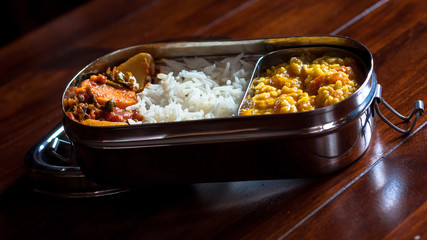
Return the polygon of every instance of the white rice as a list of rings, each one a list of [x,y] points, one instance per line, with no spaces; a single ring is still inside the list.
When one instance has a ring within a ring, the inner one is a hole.
[[[160,67],[160,72],[157,76],[159,82],[151,84],[145,87],[144,91],[138,94],[138,103],[127,108],[129,110],[135,110],[144,116],[144,120],[141,122],[130,121],[131,124],[138,123],[150,123],[193,120],[197,119],[227,117],[236,115],[239,105],[244,93],[254,66],[253,64],[242,60],[243,54],[234,57],[226,58],[220,61],[209,62],[207,59],[197,57],[193,58],[184,58],[182,62],[168,59],[162,59],[166,65]]]

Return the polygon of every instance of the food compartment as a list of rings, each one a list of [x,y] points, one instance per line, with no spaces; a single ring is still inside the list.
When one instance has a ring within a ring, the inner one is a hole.
[[[340,48],[324,47],[308,47],[304,48],[292,48],[284,49],[272,52],[261,57],[257,63],[247,90],[238,111],[240,116],[303,112],[310,111],[329,106],[341,102],[356,92],[363,83],[366,78],[368,72],[364,63],[358,56],[351,52]]]
[[[245,92],[256,60],[253,55],[240,54],[236,55],[198,57],[168,58],[161,58],[154,61],[149,53],[139,53],[116,66],[109,66],[106,71],[96,71],[82,74],[79,81],[69,87],[64,96],[63,107],[67,117],[84,125],[95,126],[116,126],[170,122],[229,117],[236,116],[238,107]],[[146,60],[135,61],[134,58],[142,58]],[[145,74],[140,74],[145,70]]]

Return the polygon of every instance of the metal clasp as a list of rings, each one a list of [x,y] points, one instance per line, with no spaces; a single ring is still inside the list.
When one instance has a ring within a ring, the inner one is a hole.
[[[375,97],[373,102],[375,110],[379,117],[387,124],[395,130],[401,133],[406,134],[410,133],[414,128],[418,119],[419,116],[423,115],[424,111],[424,103],[420,100],[415,101],[413,110],[411,112],[408,116],[404,116],[399,113],[390,106],[381,96],[382,89],[381,85],[377,84],[376,90]],[[415,116],[409,129],[405,130],[398,127],[392,123],[386,118],[383,116],[379,109],[378,104],[381,103],[386,107],[393,113],[400,118],[405,121],[409,121],[413,116]]]

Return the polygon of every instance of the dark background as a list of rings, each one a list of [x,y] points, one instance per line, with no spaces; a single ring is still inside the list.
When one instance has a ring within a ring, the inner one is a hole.
[[[2,33],[0,39],[0,47],[5,45],[25,34],[30,32],[57,17],[68,12],[82,4],[90,0],[57,1],[49,0],[2,0],[2,13],[0,16],[3,27],[2,28]]]

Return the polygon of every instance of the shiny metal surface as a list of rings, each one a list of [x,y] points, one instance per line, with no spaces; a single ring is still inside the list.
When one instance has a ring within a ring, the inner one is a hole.
[[[81,171],[76,161],[73,146],[71,142],[65,134],[63,125],[60,123],[35,144],[31,150],[26,154],[25,163],[27,170],[28,181],[34,191],[58,197],[67,198],[84,198],[109,196],[128,191],[130,189],[124,188],[113,188],[99,185],[89,180]]]
[[[347,53],[358,57],[360,65],[365,71],[365,80],[357,92],[342,102],[309,112],[263,116],[236,117],[165,123],[139,125],[135,126],[95,127],[85,126],[73,121],[64,115],[64,125],[66,133],[74,143],[79,163],[85,175],[96,182],[108,185],[127,186],[161,183],[183,183],[283,178],[289,177],[313,176],[334,172],[352,163],[368,148],[375,122],[371,106],[375,94],[376,78],[373,72],[373,63],[371,54],[363,45],[351,39],[331,36],[302,36],[293,37],[266,39],[151,44],[132,47],[114,52],[95,61],[82,70],[71,82],[69,86],[77,84],[86,73],[102,72],[109,66],[115,65],[139,52],[150,52],[156,59],[162,57],[207,56],[224,56],[241,53],[255,58],[277,50],[296,51],[312,48],[320,48]]]

